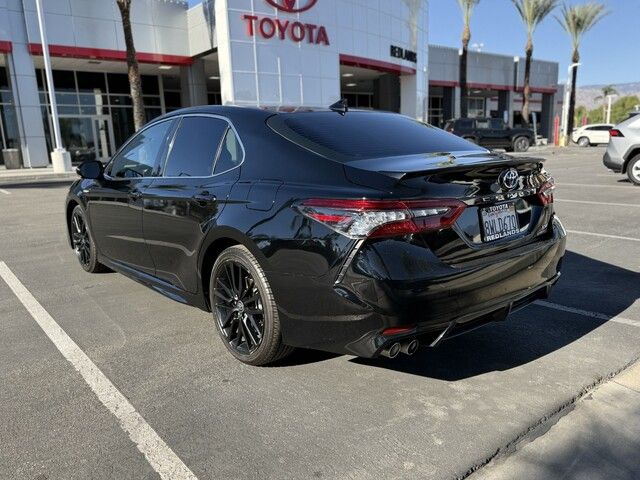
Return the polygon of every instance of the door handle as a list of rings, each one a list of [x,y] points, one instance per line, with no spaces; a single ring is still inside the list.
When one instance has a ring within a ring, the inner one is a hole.
[[[192,200],[199,205],[204,206],[208,205],[210,203],[215,201],[216,200],[215,196],[210,194],[210,192],[205,190],[193,195]]]

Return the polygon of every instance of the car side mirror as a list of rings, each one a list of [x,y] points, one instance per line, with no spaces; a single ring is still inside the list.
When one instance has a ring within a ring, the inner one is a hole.
[[[99,161],[95,160],[87,160],[79,165],[76,169],[77,174],[84,179],[93,179],[93,180],[101,178],[103,176],[104,168],[103,164]]]

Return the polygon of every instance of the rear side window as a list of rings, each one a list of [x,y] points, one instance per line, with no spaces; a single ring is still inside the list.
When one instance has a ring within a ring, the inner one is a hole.
[[[232,128],[228,128],[221,146],[219,156],[215,165],[214,174],[218,174],[233,169],[241,163],[243,158],[243,153],[242,148],[236,135]]]
[[[401,115],[379,112],[364,112],[352,111],[343,116],[333,112],[310,112],[275,115],[268,120],[269,126],[289,140],[326,157],[345,162],[361,159],[457,151],[482,150],[455,136],[433,127]]]
[[[502,119],[501,119],[494,118],[490,120],[491,128],[494,129],[503,129],[505,125]]]
[[[474,128],[474,120],[472,119],[458,119],[456,123],[456,127],[459,129],[470,129]]]
[[[202,177],[211,176],[213,172],[214,162],[223,136],[228,126],[226,121],[217,118],[193,116],[183,118],[174,139],[172,148],[166,161],[164,173],[164,177]]]
[[[490,125],[490,123],[488,119],[478,119],[480,120],[476,120],[476,125],[478,129],[487,129],[491,128]]]

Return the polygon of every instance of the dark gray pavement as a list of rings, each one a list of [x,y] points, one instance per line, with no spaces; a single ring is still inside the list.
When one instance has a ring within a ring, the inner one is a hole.
[[[551,148],[540,152],[558,181],[557,211],[570,233],[564,274],[550,302],[604,315],[589,316],[538,305],[528,307],[503,323],[492,325],[405,359],[367,361],[351,357],[301,351],[278,368],[245,367],[232,359],[218,339],[210,315],[173,302],[118,274],[88,275],[81,270],[65,240],[63,211],[67,182],[1,185],[0,199],[0,257],[54,319],[125,396],[156,432],[198,478],[354,478],[461,478],[496,455],[508,458],[508,447],[549,416],[567,406],[587,390],[640,357],[640,190],[601,166],[602,147],[557,153]],[[89,478],[158,478],[149,463],[72,366],[61,355],[6,284],[0,281],[0,478],[48,479]]]

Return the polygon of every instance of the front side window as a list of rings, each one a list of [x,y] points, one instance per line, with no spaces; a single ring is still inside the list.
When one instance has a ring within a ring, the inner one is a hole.
[[[183,118],[175,137],[171,150],[167,159],[164,173],[164,177],[204,177],[212,175],[214,164],[221,140],[228,126],[226,121],[216,118],[195,116]]]
[[[503,129],[505,125],[504,124],[503,120],[498,118],[494,118],[490,120],[492,130],[493,129]]]
[[[135,178],[152,176],[159,156],[161,154],[166,143],[174,121],[165,121],[145,129],[134,137],[113,160],[108,173],[113,177],[118,178]]]

